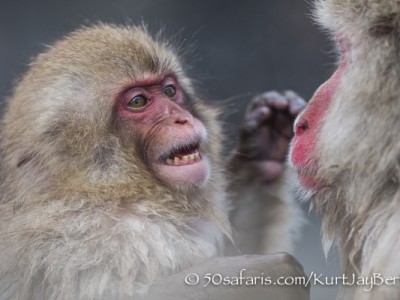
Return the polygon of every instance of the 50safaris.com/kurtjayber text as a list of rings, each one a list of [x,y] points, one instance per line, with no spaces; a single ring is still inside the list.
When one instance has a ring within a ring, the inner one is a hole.
[[[382,274],[376,273],[369,277],[362,277],[355,274],[348,276],[343,274],[343,275],[334,277],[332,276],[325,276],[322,274],[318,274],[311,272],[309,276],[286,277],[282,276],[275,279],[263,273],[258,276],[250,276],[246,275],[246,269],[241,269],[238,276],[224,276],[218,273],[208,273],[201,275],[194,273],[188,274],[185,278],[185,283],[188,285],[195,286],[201,284],[203,288],[210,285],[217,286],[269,286],[273,285],[275,286],[312,285],[333,286],[337,285],[350,286],[365,286],[364,291],[370,291],[375,286],[379,286],[383,285],[392,286],[399,282],[400,277],[384,277]]]

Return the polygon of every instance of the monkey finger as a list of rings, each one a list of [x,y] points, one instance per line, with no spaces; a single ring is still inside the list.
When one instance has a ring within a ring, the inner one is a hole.
[[[286,110],[289,106],[289,100],[283,95],[282,94],[275,91],[270,91],[264,93],[260,95],[264,103],[270,107],[279,110]]]
[[[263,144],[262,151],[262,156],[265,161],[266,159],[275,161],[283,163],[286,159],[290,140],[284,136],[280,135],[276,135],[272,134],[272,139],[270,139],[269,145]]]
[[[280,134],[290,139],[293,135],[293,117],[288,115],[287,113],[277,113],[276,112],[274,121],[271,128]]]
[[[288,90],[284,92],[284,94],[289,101],[289,113],[293,116],[297,116],[305,107],[307,103],[306,102],[306,101],[297,94],[294,92],[290,90]]]
[[[268,119],[271,115],[272,112],[271,109],[265,106],[262,106],[251,112],[246,116],[243,124],[242,129],[244,132],[249,133],[256,131],[264,121]]]

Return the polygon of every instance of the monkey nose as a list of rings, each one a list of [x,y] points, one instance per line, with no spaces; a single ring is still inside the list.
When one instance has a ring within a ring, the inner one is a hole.
[[[309,124],[308,120],[304,119],[300,119],[295,126],[295,135],[298,136],[302,135],[304,133],[309,130]]]
[[[175,117],[175,124],[180,125],[184,125],[189,123],[190,124],[191,122],[191,118],[192,120],[191,116],[189,116],[185,114],[180,114],[176,116]]]

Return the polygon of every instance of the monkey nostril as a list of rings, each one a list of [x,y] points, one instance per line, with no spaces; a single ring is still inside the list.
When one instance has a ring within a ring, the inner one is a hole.
[[[178,113],[174,114],[174,124],[179,125],[188,125],[193,124],[193,118],[191,114],[187,112],[182,112],[184,113]]]
[[[302,134],[309,129],[309,124],[307,120],[304,120],[300,121],[297,125],[296,123],[295,133],[296,135],[300,135]]]
[[[175,120],[175,124],[182,125],[183,125],[189,122],[188,118],[184,117],[179,117]]]

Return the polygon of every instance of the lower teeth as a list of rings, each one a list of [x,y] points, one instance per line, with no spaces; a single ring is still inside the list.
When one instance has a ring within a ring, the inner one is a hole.
[[[166,162],[169,165],[178,165],[183,162],[183,163],[187,163],[199,160],[200,159],[200,155],[198,151],[195,152],[195,153],[188,155],[183,156],[181,160],[179,157],[175,157],[172,159],[167,159]]]

